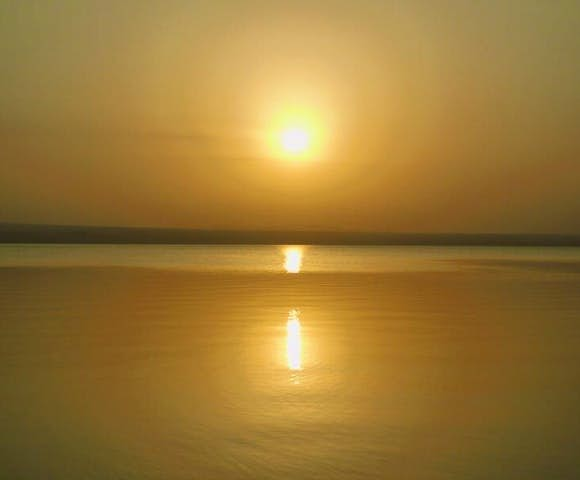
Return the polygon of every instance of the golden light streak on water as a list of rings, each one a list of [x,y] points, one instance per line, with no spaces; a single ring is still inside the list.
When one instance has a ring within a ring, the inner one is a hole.
[[[301,370],[302,356],[301,333],[301,327],[299,317],[299,312],[294,309],[289,312],[287,324],[287,354],[288,368],[291,370]]]
[[[285,258],[284,267],[287,273],[299,273],[301,269],[303,252],[302,248],[298,247],[289,247],[284,250],[284,254]]]

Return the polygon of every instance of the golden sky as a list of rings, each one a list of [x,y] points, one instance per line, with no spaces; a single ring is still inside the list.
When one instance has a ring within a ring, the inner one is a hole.
[[[576,1],[369,1],[131,1],[7,1],[0,2],[0,222],[158,226],[239,229],[301,229],[428,232],[580,232],[580,4]],[[312,138],[310,152],[296,159],[274,144],[295,111]]]

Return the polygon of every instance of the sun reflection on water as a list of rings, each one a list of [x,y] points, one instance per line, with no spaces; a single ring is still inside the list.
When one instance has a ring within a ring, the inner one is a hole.
[[[301,356],[302,352],[301,343],[301,327],[299,317],[299,312],[294,309],[289,312],[287,324],[287,355],[288,367],[290,370],[297,371],[302,369],[301,364]]]
[[[302,259],[303,253],[302,248],[298,247],[289,247],[284,250],[284,254],[285,258],[284,267],[287,273],[299,273],[301,269],[302,263]]]

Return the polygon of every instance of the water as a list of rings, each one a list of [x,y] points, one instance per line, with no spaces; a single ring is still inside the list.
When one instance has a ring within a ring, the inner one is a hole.
[[[384,479],[575,479],[580,477],[580,269],[580,250],[572,248],[275,247],[269,246],[0,246],[0,479],[122,479]]]

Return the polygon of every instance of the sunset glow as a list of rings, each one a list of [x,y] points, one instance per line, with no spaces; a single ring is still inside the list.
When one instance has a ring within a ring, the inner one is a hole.
[[[0,479],[154,478],[159,479],[421,479],[580,480],[578,396],[580,377],[580,0],[444,1],[210,1],[0,0],[0,147],[0,369],[6,381],[0,389]]]
[[[266,120],[268,124],[267,128],[269,137],[268,143],[269,153],[273,158],[292,161],[301,160],[317,160],[321,157],[323,146],[327,144],[325,130],[326,118],[323,122],[324,109],[316,105],[304,106],[286,106],[268,115]]]
[[[303,153],[307,151],[311,142],[311,135],[306,129],[299,127],[291,127],[283,130],[280,136],[280,143],[283,151],[289,154],[294,155]]]

